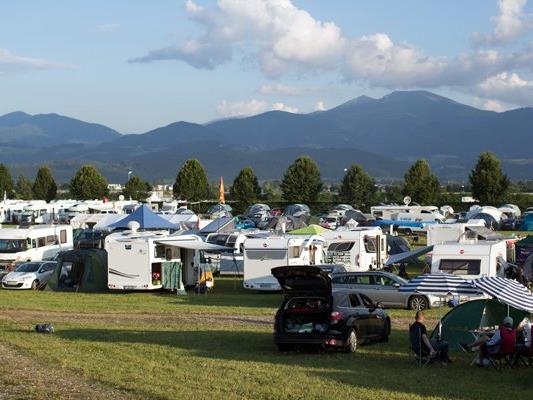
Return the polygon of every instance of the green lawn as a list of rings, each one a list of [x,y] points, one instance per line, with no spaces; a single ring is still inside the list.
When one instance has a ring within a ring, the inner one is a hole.
[[[94,294],[0,291],[0,343],[16,351],[23,357],[28,356],[37,364],[70,378],[116,390],[115,394],[124,398],[153,399],[187,398],[194,399],[380,399],[452,398],[457,399],[495,399],[505,395],[529,397],[533,388],[532,371],[523,368],[501,373],[468,366],[472,356],[454,353],[455,362],[446,369],[437,365],[419,369],[408,357],[406,327],[413,313],[405,310],[392,310],[393,332],[389,343],[361,347],[355,355],[329,352],[278,353],[272,343],[272,316],[280,300],[280,294],[261,294],[245,292],[232,279],[219,279],[214,294],[182,297],[156,293]],[[54,379],[50,379],[50,385],[36,385],[18,398],[70,398],[56,387]],[[9,377],[16,365],[0,364],[0,399],[4,390],[11,390],[19,381]],[[40,335],[31,330],[32,324],[52,321],[57,331],[52,335]],[[433,324],[442,311],[432,310],[426,314]]]

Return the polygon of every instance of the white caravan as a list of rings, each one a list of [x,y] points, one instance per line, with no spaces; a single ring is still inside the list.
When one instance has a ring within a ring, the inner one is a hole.
[[[36,261],[48,259],[52,259],[61,251],[71,250],[73,247],[73,234],[72,227],[65,225],[56,225],[52,226],[42,225],[37,225],[26,228],[0,229],[0,264],[5,265],[10,265],[23,262]]]
[[[371,207],[371,214],[375,219],[394,220],[401,221],[424,222],[440,222],[444,221],[444,217],[439,211],[438,207],[434,206],[399,205],[387,205],[385,206],[375,206]]]
[[[167,231],[147,231],[139,232],[134,229],[111,234],[106,237],[104,246],[108,254],[108,288],[115,290],[154,290],[163,288],[163,271],[165,263],[179,263],[181,267],[181,276],[182,282],[177,285],[178,289],[188,286],[193,286],[199,283],[206,272],[210,271],[210,266],[203,254],[206,250],[218,250],[218,246],[207,244],[198,236],[192,235],[170,236]]]
[[[498,241],[480,240],[464,240],[457,242],[451,242],[434,245],[431,261],[431,273],[435,274],[440,273],[446,273],[460,276],[466,279],[473,279],[488,276],[486,277],[500,276],[503,272],[502,266],[499,265],[498,259],[505,261],[507,260],[507,245],[505,240]]]
[[[321,236],[314,235],[310,236],[290,235],[285,236],[274,236],[262,238],[250,238],[244,241],[244,259],[243,263],[244,275],[243,287],[247,289],[266,291],[277,291],[281,289],[277,280],[272,276],[271,272],[272,268],[280,266],[297,265],[311,265],[322,264],[324,261],[324,249],[325,241]]]
[[[446,242],[454,242],[459,241],[470,228],[476,228],[474,227],[482,228],[486,226],[482,220],[476,220],[465,223],[455,223],[431,224],[426,226],[427,240],[427,246],[433,245]]]
[[[349,272],[362,272],[377,269],[381,269],[387,257],[387,251],[386,236],[379,227],[357,227],[350,230],[326,231],[323,236],[327,243],[326,256],[326,262],[333,264],[342,264]]]

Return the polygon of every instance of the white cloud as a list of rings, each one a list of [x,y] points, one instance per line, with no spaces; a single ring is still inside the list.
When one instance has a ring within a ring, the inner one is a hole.
[[[262,85],[260,89],[259,88],[259,93],[263,95],[274,95],[295,96],[301,94],[302,91],[298,88],[291,86],[284,85],[279,83],[275,83],[273,84],[268,84]]]
[[[324,101],[320,100],[316,102],[313,109],[315,110],[313,111],[325,111],[326,109]]]
[[[489,111],[499,112],[503,112],[511,108],[503,103],[499,101],[492,99],[487,99],[476,97],[475,96],[473,103],[475,107]]]
[[[100,25],[99,24],[96,28],[96,31],[102,33],[109,33],[117,31],[120,27],[120,24],[116,23],[108,23]]]
[[[498,0],[499,15],[490,18],[494,26],[494,31],[490,33],[481,33],[477,32],[472,35],[473,40],[475,44],[502,45],[518,37],[526,31],[533,28],[533,15],[524,12],[524,8],[528,0]]]
[[[0,49],[0,73],[18,72],[36,70],[45,70],[63,68],[67,68],[70,66],[63,64],[41,59],[18,56],[13,54],[6,49]]]
[[[231,117],[241,117],[255,115],[261,113],[265,111],[267,105],[265,101],[253,99],[249,101],[228,102],[227,100],[223,100],[217,107],[217,113],[221,116],[226,118]]]
[[[523,106],[533,106],[533,81],[521,78],[517,73],[511,73],[503,72],[490,77],[480,83],[476,86],[475,91],[478,94],[488,98],[496,98],[507,103]]]
[[[287,112],[292,113],[298,113],[298,108],[289,106],[283,103],[280,102],[276,102],[272,104],[272,109],[274,110]]]

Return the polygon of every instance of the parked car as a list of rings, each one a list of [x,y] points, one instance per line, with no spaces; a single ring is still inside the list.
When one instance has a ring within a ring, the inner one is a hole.
[[[367,296],[375,303],[380,302],[384,307],[391,308],[403,308],[415,310],[421,310],[442,305],[442,300],[438,297],[426,294],[402,292],[398,289],[408,281],[392,273],[381,271],[370,271],[368,272],[350,272],[332,275],[332,283],[333,289],[346,289],[355,290]]]
[[[305,345],[312,345],[327,348],[341,349],[346,352],[355,352],[360,344],[376,341],[387,341],[391,330],[390,319],[383,309],[373,302],[366,295],[351,291],[332,291],[331,280],[327,272],[316,266],[286,266],[273,268],[272,273],[282,287],[285,297],[275,316],[274,335],[274,342],[280,351],[287,351],[296,346]]]
[[[7,289],[29,289],[36,290],[45,286],[52,275],[56,265],[56,261],[42,261],[38,262],[31,262],[20,264],[14,271],[9,273],[2,278],[2,288]]]

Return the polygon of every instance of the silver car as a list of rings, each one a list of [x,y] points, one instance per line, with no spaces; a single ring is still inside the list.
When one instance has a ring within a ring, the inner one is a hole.
[[[52,275],[57,263],[54,261],[38,261],[36,262],[29,262],[21,264],[17,267],[15,271],[9,273],[2,278],[2,288],[7,289],[29,289],[36,290],[44,287]]]
[[[333,289],[352,289],[369,297],[375,303],[380,303],[383,307],[390,308],[403,308],[415,310],[421,310],[442,305],[442,301],[439,297],[418,293],[400,292],[398,289],[408,281],[394,274],[382,271],[369,271],[367,272],[351,272],[336,274],[332,276],[332,285]]]

